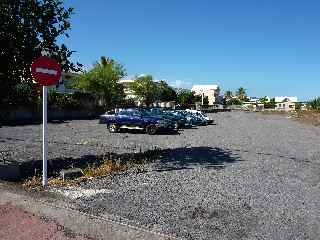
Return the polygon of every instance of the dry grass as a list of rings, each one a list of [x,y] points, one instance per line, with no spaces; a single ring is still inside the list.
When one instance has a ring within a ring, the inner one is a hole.
[[[126,169],[126,165],[120,163],[112,160],[107,160],[109,161],[106,161],[102,164],[98,166],[94,165],[89,166],[85,169],[84,170],[84,177],[89,178],[101,177],[109,175],[111,173],[118,172]]]
[[[83,176],[77,178],[71,179],[67,179],[64,181],[61,177],[57,176],[58,169],[55,170],[56,173],[48,179],[48,186],[54,187],[69,186],[73,186],[85,181],[91,180],[98,177],[103,177],[115,173],[128,170],[129,169],[134,168],[135,171],[140,172],[144,172],[144,165],[148,162],[152,161],[158,157],[160,153],[159,149],[155,149],[142,153],[138,153],[138,155],[127,156],[122,158],[117,155],[113,160],[111,154],[105,154],[102,158],[102,163],[97,164],[93,164],[85,166],[76,166],[82,168]],[[25,180],[22,184],[24,188],[29,189],[42,190],[42,176],[36,175],[32,177]]]
[[[82,177],[75,179],[70,179],[65,181],[64,182],[62,178],[56,177],[50,177],[48,180],[48,186],[52,186],[56,187],[63,186],[72,186],[77,184],[83,181],[88,180],[83,177]],[[42,177],[40,176],[32,176],[34,177],[25,180],[22,184],[22,185],[25,189],[29,189],[38,190],[42,189]]]
[[[54,187],[69,186],[73,186],[78,184],[81,182],[91,180],[98,177],[102,177],[118,172],[123,171],[131,167],[140,165],[144,163],[143,161],[122,163],[119,161],[109,160],[105,160],[102,164],[98,165],[92,164],[94,165],[88,165],[83,171],[84,175],[80,177],[73,179],[68,179],[64,181],[61,177],[52,177],[48,178],[48,186]],[[29,189],[40,190],[42,187],[42,176],[33,176],[33,177],[25,180],[22,184],[24,188]]]
[[[291,116],[295,118],[302,123],[315,126],[320,126],[320,112],[316,111],[309,110],[301,111],[290,112],[278,111],[273,110],[271,111],[265,111],[261,112],[261,114],[268,115],[279,115],[279,114]]]
[[[280,111],[274,110],[270,110],[268,109],[260,112],[259,113],[267,115],[280,115],[278,114],[282,115],[286,115],[290,114],[290,112]]]
[[[298,112],[297,113],[296,118],[301,122],[305,124],[316,126],[320,127],[320,112],[314,111],[300,111]]]

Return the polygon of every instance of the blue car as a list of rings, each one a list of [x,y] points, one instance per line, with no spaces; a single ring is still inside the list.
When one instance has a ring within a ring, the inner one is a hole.
[[[160,131],[168,131],[174,129],[174,123],[168,120],[161,117],[153,116],[145,112],[138,109],[116,109],[114,114],[104,118],[103,122],[107,124],[110,133],[114,133],[118,132],[122,129],[141,130],[146,132],[151,135],[155,134]]]
[[[183,110],[178,110],[179,113],[184,115],[184,116],[186,120],[186,124],[188,124],[192,126],[195,126],[206,125],[206,121],[198,116],[194,114],[191,112]]]
[[[175,126],[175,129],[177,129],[181,128],[185,126],[185,118],[182,116],[176,115],[171,112],[172,111],[168,111],[158,108],[153,108],[145,110],[152,115],[162,117],[171,121],[174,122]]]

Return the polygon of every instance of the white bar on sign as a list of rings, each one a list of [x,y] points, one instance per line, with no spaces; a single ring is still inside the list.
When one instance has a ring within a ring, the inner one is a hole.
[[[41,73],[43,73],[53,75],[57,75],[57,71],[55,70],[43,68],[38,67],[40,68],[36,68],[36,72]]]

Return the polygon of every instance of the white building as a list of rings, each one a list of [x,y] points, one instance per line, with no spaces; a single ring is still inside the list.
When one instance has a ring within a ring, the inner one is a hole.
[[[59,93],[66,94],[67,92],[67,94],[76,92],[77,90],[74,89],[69,86],[68,85],[73,81],[73,77],[77,74],[73,73],[62,72],[61,75],[61,77],[59,81],[56,85],[48,86],[48,90],[54,90]]]
[[[128,99],[136,99],[137,97],[134,92],[135,91],[131,90],[130,85],[135,81],[131,79],[123,79],[119,81],[120,82],[118,83],[123,85],[124,92],[125,94],[125,98]]]
[[[212,105],[218,102],[220,93],[220,89],[218,85],[194,85],[191,90],[196,94],[194,95],[199,95],[204,97],[208,97],[209,105]]]
[[[130,84],[131,85],[134,81],[133,79],[121,79],[119,82],[119,84],[123,85],[123,87],[125,95],[125,99],[130,99],[134,100],[137,105],[139,106],[143,104],[143,102],[141,98],[139,98],[131,88]],[[154,107],[163,107],[172,108],[175,106],[175,102],[169,101],[171,102],[155,102],[153,103]],[[162,81],[160,80],[153,80],[153,81],[156,85],[160,83]]]
[[[280,97],[275,97],[275,102],[278,103],[287,102],[285,101],[290,102],[296,103],[298,102],[298,98],[297,97],[287,96],[278,96]]]
[[[295,109],[295,103],[291,101],[283,101],[285,102],[277,103],[276,104],[275,110],[279,111],[283,111],[287,112],[294,111]]]
[[[270,97],[266,96],[264,97],[249,97],[249,102],[255,103],[259,103],[261,98],[265,98],[266,100],[266,102],[270,102],[271,98],[270,100]]]
[[[137,99],[137,97],[134,92],[131,88],[130,85],[135,81],[132,79],[121,79],[120,81],[119,79],[119,84],[123,85],[125,96],[126,99]],[[162,80],[154,80],[152,81],[156,84],[160,84],[158,83]]]
[[[255,103],[259,102],[260,98],[256,97],[249,97],[249,102]]]

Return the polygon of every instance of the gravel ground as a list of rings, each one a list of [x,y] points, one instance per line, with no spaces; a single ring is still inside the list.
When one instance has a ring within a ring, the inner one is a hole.
[[[104,125],[97,125],[95,121],[74,121],[58,124],[50,124],[50,158],[70,156],[77,158],[104,151],[106,146],[111,146],[121,152],[129,151],[133,148],[147,149],[156,146],[163,149],[161,157],[155,162],[145,166],[145,171],[140,173],[130,172],[104,178],[82,184],[78,190],[95,189],[94,194],[73,194],[77,189],[72,189],[72,199],[81,210],[120,218],[133,224],[186,239],[320,239],[320,128],[305,126],[283,115],[267,115],[239,112],[213,114],[216,124],[195,129],[187,129],[180,131],[179,135],[152,135],[125,133],[111,134],[106,131]],[[0,129],[0,146],[9,150],[14,159],[41,159],[40,125],[18,127],[4,127]]]

